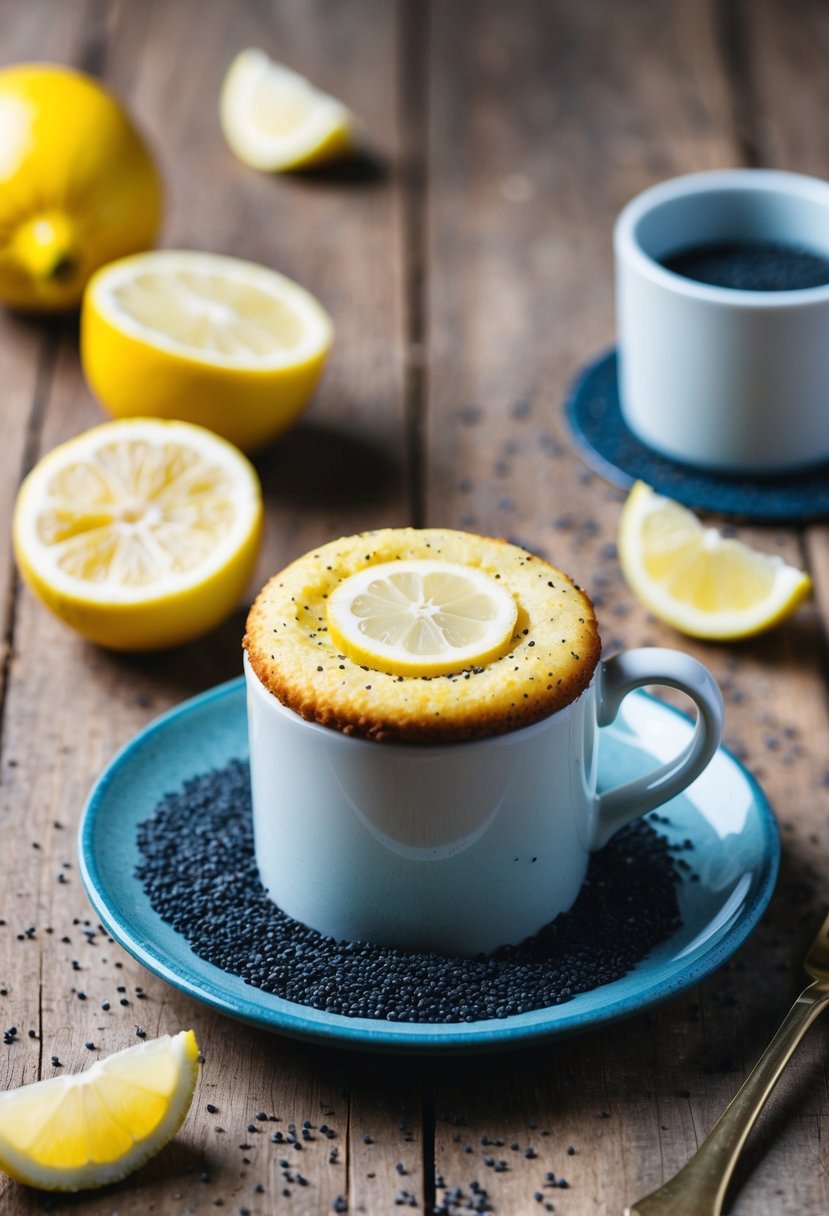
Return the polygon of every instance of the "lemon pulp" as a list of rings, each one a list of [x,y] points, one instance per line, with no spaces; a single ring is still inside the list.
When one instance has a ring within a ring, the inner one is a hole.
[[[0,1169],[25,1184],[49,1190],[71,1191],[104,1185],[126,1176],[160,1150],[176,1134],[190,1107],[197,1077],[199,1050],[192,1029],[174,1036],[166,1035],[101,1059],[81,1074],[55,1077],[0,1094]]]
[[[517,618],[517,606],[512,594],[485,572],[456,563],[422,560],[399,560],[368,567],[343,580],[330,595],[327,605],[327,623],[332,640],[353,661],[393,675],[449,675],[473,666],[483,666],[504,654],[511,644]]]
[[[201,273],[181,267],[163,272],[149,270],[121,283],[113,292],[114,303],[122,315],[130,318],[157,340],[167,340],[193,352],[255,358],[298,348],[302,340],[303,329],[298,317],[282,300],[253,284],[245,284],[206,270]]]
[[[623,572],[633,591],[653,613],[687,635],[726,641],[755,634],[772,627],[796,609],[810,591],[811,581],[805,573],[785,563],[781,557],[761,552],[704,524],[689,509],[656,493],[639,481],[631,491],[620,519],[619,552]]]

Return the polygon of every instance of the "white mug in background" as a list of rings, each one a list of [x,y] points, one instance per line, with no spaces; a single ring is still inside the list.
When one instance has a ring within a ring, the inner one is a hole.
[[[769,170],[739,169],[697,173],[663,182],[639,195],[622,210],[614,230],[619,362],[619,391],[622,414],[631,431],[651,448],[680,462],[727,473],[788,471],[829,460],[829,285],[778,291],[742,290],[696,282],[659,264],[679,250],[725,242],[761,242],[803,248],[829,259],[829,183],[799,174]]]
[[[674,650],[649,648],[623,652],[599,664],[589,688],[566,707],[530,726],[471,742],[428,745],[372,742],[310,722],[284,706],[263,686],[245,657],[255,851],[261,879],[271,898],[290,916],[333,938],[472,957],[528,938],[573,904],[584,880],[590,855],[624,824],[677,795],[704,769],[720,744],[723,704],[713,676],[695,659]],[[606,792],[596,793],[600,727],[612,722],[626,693],[647,683],[681,688],[698,706],[696,729],[683,753],[649,774]]]

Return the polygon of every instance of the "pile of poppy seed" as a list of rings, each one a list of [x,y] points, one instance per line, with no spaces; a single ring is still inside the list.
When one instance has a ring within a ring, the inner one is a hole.
[[[181,791],[167,794],[137,831],[140,860],[136,873],[155,911],[178,932],[201,958],[259,989],[298,1004],[339,1015],[401,1022],[443,1024],[503,1018],[556,1005],[623,976],[680,925],[677,890],[687,862],[677,862],[676,849],[647,820],[638,820],[621,831],[591,861],[587,881],[574,907],[525,943],[470,960],[333,940],[284,915],[269,899],[259,879],[254,857],[248,764],[236,761],[188,781]]]

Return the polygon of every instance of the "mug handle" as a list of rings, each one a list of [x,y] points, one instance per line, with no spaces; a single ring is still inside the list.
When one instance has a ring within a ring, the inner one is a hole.
[[[723,724],[723,703],[719,687],[707,668],[690,656],[672,649],[649,647],[621,652],[600,665],[597,693],[597,722],[600,727],[608,725],[615,719],[623,699],[630,692],[643,685],[658,684],[681,690],[695,702],[698,712],[694,732],[687,746],[679,755],[647,774],[597,796],[592,849],[600,849],[616,831],[630,821],[664,803],[685,789],[705,768],[719,747]]]

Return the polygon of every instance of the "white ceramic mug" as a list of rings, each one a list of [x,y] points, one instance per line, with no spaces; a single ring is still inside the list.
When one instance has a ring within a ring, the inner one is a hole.
[[[722,242],[758,241],[800,247],[829,258],[829,183],[803,175],[769,170],[741,169],[697,173],[666,181],[640,194],[620,213],[614,232],[618,330],[620,407],[628,427],[648,446],[683,463],[724,472],[776,472],[805,467],[829,459],[829,285],[786,291],[745,291],[697,282],[665,268],[659,261],[678,250]]]
[[[693,658],[673,650],[650,648],[624,652],[600,663],[588,689],[570,705],[533,725],[476,741],[438,745],[380,743],[343,734],[308,721],[282,705],[260,682],[245,657],[255,849],[261,879],[271,898],[292,917],[331,937],[470,957],[525,940],[573,904],[585,877],[589,856],[622,825],[678,794],[703,770],[720,744],[723,702],[713,676]],[[600,727],[612,722],[626,693],[648,683],[680,688],[698,705],[697,725],[685,752],[648,775],[601,794],[596,792]]]

